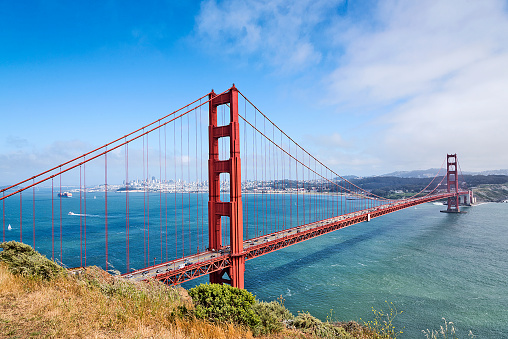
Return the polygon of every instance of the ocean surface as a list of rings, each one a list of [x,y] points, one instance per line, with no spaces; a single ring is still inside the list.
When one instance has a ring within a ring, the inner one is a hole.
[[[296,314],[301,311],[308,312],[324,321],[328,318],[340,321],[373,319],[372,309],[387,311],[392,303],[400,313],[394,320],[395,327],[404,332],[399,338],[424,338],[422,330],[437,329],[444,324],[443,319],[453,322],[459,338],[466,338],[470,330],[478,338],[508,338],[508,204],[488,203],[462,209],[468,213],[455,215],[438,212],[445,207],[429,203],[387,215],[322,236],[246,262],[245,287],[261,300],[270,301],[282,297],[286,307]],[[105,231],[104,192],[87,193],[87,212],[80,203],[79,193],[70,199],[51,199],[51,191],[42,190],[24,193],[22,198],[8,199],[0,207],[2,231],[6,240],[19,240],[21,234],[24,242],[32,245],[35,228],[35,248],[45,255],[62,261],[69,267],[83,265],[84,217],[86,213],[86,264],[104,265]],[[150,255],[146,255],[146,229],[142,228],[146,220],[145,197],[139,193],[129,194],[130,268],[142,268],[148,262],[182,255],[206,247],[206,195],[183,195],[165,202],[169,207],[169,219],[165,218],[166,210],[159,209],[156,195],[151,195],[150,222],[151,226]],[[125,272],[126,246],[125,198],[122,193],[108,193],[108,268]],[[271,203],[266,219],[276,223],[279,214],[274,207],[289,206],[281,194],[277,204]],[[192,205],[203,207],[176,216],[176,227],[171,215]],[[201,278],[182,285],[189,288],[208,280]],[[244,196],[251,209],[258,196]],[[23,212],[21,223],[19,205],[21,199]],[[193,238],[182,238],[190,232]],[[166,233],[169,239],[167,248],[165,240]],[[247,218],[254,218],[252,211]]]

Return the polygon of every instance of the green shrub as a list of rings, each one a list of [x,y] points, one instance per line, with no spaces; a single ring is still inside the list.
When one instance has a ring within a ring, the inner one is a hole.
[[[388,307],[388,311],[378,310],[372,308],[375,317],[373,321],[364,322],[364,326],[370,329],[379,334],[379,338],[396,338],[400,334],[404,332],[400,331],[396,331],[396,330],[393,324],[393,321],[397,315],[403,313],[403,311],[398,311],[394,304],[390,302],[385,301]]]
[[[260,322],[260,317],[253,311],[252,306],[255,302],[255,297],[249,292],[245,290],[233,287],[229,285],[209,284],[202,284],[193,288],[188,291],[195,304],[195,308],[194,313],[197,318],[207,319],[213,322],[220,323],[230,322],[244,325],[252,329],[256,328]]]
[[[299,313],[292,323],[295,328],[302,329],[310,329],[312,330],[316,328],[322,324],[322,322],[317,318],[311,315],[307,312],[302,312],[304,313]]]
[[[290,311],[285,308],[283,304],[275,301],[269,302],[264,302],[256,302],[253,306],[253,310],[259,317],[261,321],[259,325],[253,331],[254,335],[264,334],[275,333],[281,332],[284,328],[285,324],[288,320],[292,320],[294,317]]]
[[[0,253],[0,261],[6,263],[9,269],[13,274],[17,274],[29,277],[31,276],[40,278],[44,280],[50,280],[65,273],[65,269],[48,259],[28,245],[14,241],[11,241],[0,243],[0,248],[4,249]]]
[[[333,338],[348,339],[356,337],[347,332],[345,328],[344,328],[338,324],[334,324],[329,322],[323,322],[317,318],[307,313],[302,312],[297,315],[291,323],[294,327],[301,330],[302,332],[316,336],[320,338]]]

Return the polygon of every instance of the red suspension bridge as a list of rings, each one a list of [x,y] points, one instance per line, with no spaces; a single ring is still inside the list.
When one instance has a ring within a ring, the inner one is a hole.
[[[446,157],[446,174],[437,174],[422,191],[406,199],[390,200],[374,195],[342,177],[313,156],[279,128],[234,86],[221,94],[212,92],[148,125],[84,154],[1,190],[2,241],[17,240],[31,245],[42,253],[70,267],[96,265],[121,271],[126,278],[140,280],[152,277],[170,284],[177,284],[208,274],[212,283],[227,283],[243,289],[245,261],[327,233],[409,207],[447,198],[447,212],[458,213],[460,197],[470,198],[470,193],[460,187],[456,153]]]

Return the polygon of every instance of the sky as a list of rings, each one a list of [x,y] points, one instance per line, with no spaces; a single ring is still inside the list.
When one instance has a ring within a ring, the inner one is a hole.
[[[508,168],[508,2],[497,0],[395,1],[278,0],[230,1],[97,1],[73,2],[53,0],[37,1],[0,1],[0,185],[20,180],[20,173],[34,174],[117,138],[165,115],[214,89],[218,94],[234,84],[265,114],[303,147],[341,175],[379,175],[395,171],[439,168],[448,153],[457,153],[462,171],[477,171]]]

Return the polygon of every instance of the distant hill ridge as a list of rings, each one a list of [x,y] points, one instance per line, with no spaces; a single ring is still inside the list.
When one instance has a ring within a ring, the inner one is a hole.
[[[398,171],[386,174],[380,175],[382,177],[388,177],[411,178],[432,178],[438,173],[439,169],[435,168],[424,170],[402,171]],[[490,170],[478,172],[463,172],[462,175],[508,175],[508,169],[499,169],[497,170]],[[444,174],[446,173],[446,169],[442,169],[440,173]]]

